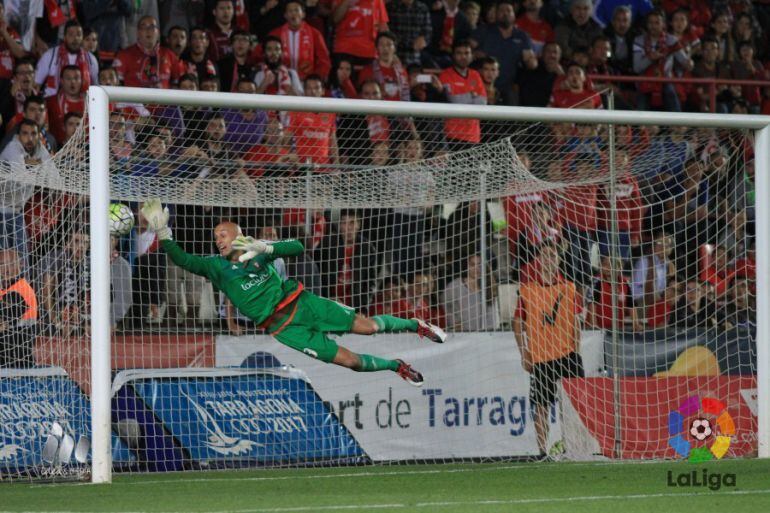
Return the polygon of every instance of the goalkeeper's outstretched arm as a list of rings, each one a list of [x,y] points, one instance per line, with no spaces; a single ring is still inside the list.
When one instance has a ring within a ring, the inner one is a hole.
[[[151,199],[144,204],[141,209],[141,213],[147,222],[148,229],[156,233],[162,247],[174,264],[186,270],[195,274],[208,277],[208,270],[210,266],[207,263],[205,258],[186,253],[172,238],[172,232],[168,225],[169,217],[169,212],[167,207],[163,207],[159,199]]]
[[[245,262],[259,255],[265,255],[272,260],[282,257],[288,257],[300,255],[304,252],[304,246],[299,240],[289,239],[273,242],[269,242],[255,239],[251,237],[240,235],[233,240],[232,245],[233,249],[243,253],[238,257],[238,261]]]
[[[274,258],[298,256],[304,252],[304,246],[299,240],[293,239],[287,239],[285,240],[277,241],[270,244],[274,250],[270,255]]]

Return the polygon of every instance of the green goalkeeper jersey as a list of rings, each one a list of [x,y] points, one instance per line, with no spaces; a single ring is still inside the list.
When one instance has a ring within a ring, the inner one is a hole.
[[[265,321],[274,311],[284,298],[297,291],[299,284],[294,280],[282,280],[272,264],[276,258],[300,255],[304,250],[302,243],[296,240],[285,240],[272,243],[273,252],[269,254],[260,254],[244,263],[231,261],[221,256],[202,257],[189,254],[183,251],[175,241],[169,239],[161,241],[161,246],[176,265],[188,271],[208,278],[216,288],[224,293],[241,313],[259,324]]]

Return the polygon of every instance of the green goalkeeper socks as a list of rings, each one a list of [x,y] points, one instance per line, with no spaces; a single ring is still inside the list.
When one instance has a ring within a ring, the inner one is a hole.
[[[358,354],[361,363],[360,368],[355,370],[362,372],[372,372],[386,370],[398,370],[399,362],[395,360],[391,360],[367,354]]]
[[[376,322],[378,328],[378,332],[397,332],[404,331],[417,332],[418,328],[418,324],[416,320],[410,319],[405,319],[389,315],[378,315],[371,318]]]

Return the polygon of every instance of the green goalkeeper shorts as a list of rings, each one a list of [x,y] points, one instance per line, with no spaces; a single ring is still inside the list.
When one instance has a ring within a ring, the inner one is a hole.
[[[280,342],[286,345],[324,362],[332,362],[337,354],[338,348],[337,344],[327,336],[327,333],[347,333],[351,332],[356,313],[354,309],[332,300],[317,296],[307,291],[303,291],[299,296],[295,305],[287,315],[270,326],[269,332]]]

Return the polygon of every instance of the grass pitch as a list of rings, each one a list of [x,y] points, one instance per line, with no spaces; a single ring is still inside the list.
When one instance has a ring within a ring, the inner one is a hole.
[[[653,512],[657,513],[718,511],[730,513],[770,511],[770,460],[725,460],[696,465],[684,462],[644,463],[564,463],[425,465],[316,469],[261,470],[131,475],[116,475],[111,485],[68,484],[39,485],[21,484],[0,485],[0,511],[54,512],[219,512],[223,513],[358,512],[518,512],[620,513]],[[669,480],[678,481],[680,474],[697,474],[697,483],[701,483],[704,468],[709,475],[720,474],[720,483],[730,482],[729,474],[734,474],[735,485],[712,490],[705,486],[669,486]]]

